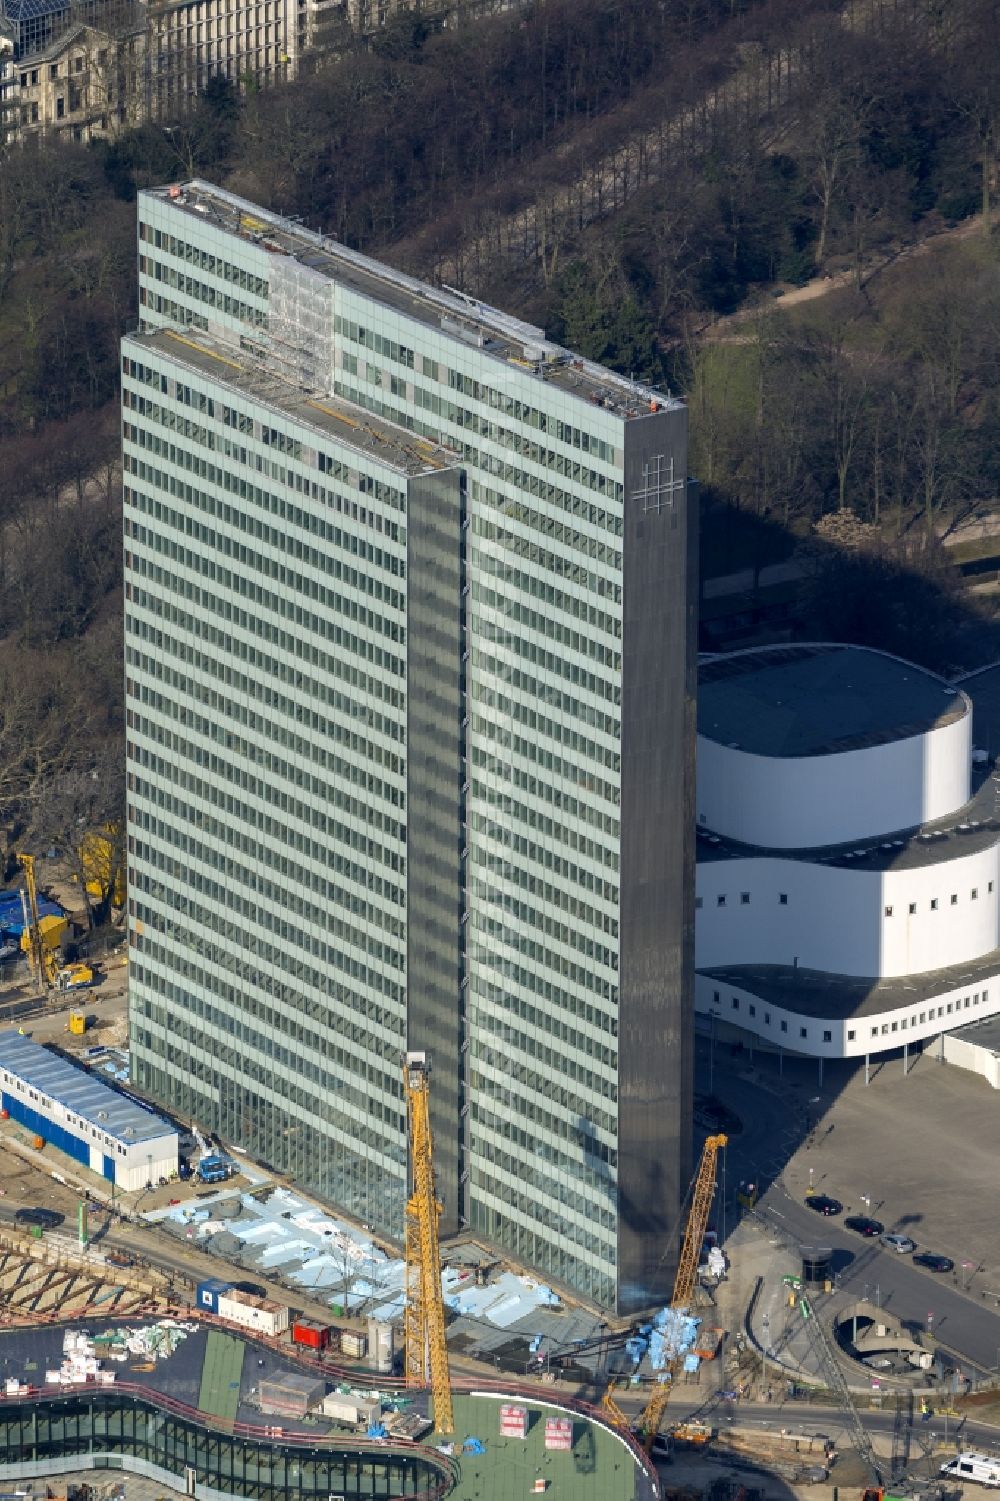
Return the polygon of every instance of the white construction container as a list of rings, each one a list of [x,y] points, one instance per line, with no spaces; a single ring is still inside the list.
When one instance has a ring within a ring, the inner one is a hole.
[[[382,1403],[377,1399],[360,1397],[349,1393],[331,1392],[325,1397],[322,1404],[323,1415],[348,1426],[359,1426],[363,1424],[367,1427],[373,1420],[379,1418],[382,1412]]]
[[[238,1290],[232,1290],[218,1296],[218,1316],[253,1331],[269,1335],[281,1334],[289,1328],[289,1311],[287,1307]]]

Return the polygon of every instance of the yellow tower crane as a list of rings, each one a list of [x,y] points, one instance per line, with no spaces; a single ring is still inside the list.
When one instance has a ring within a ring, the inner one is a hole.
[[[28,935],[28,957],[33,979],[40,990],[54,979],[55,963],[53,956],[46,952],[41,933],[34,856],[24,853],[18,853],[16,858],[24,869],[27,894],[25,915]]]
[[[716,1186],[718,1151],[727,1145],[727,1136],[720,1134],[706,1139],[698,1170],[691,1185],[691,1201],[670,1304],[672,1310],[690,1307],[694,1294],[701,1251]],[[668,1369],[665,1380],[656,1387],[637,1423],[647,1454],[652,1448],[671,1394],[676,1358]],[[610,1391],[603,1397],[603,1405],[617,1425],[628,1428],[628,1420]]]
[[[411,1161],[412,1191],[405,1210],[405,1374],[407,1387],[431,1388],[434,1404],[435,1431],[446,1436],[454,1432],[453,1406],[446,1339],[439,1239],[441,1205],[435,1194],[431,1130],[429,1115],[429,1064],[425,1053],[412,1052],[405,1055],[404,1074]]]

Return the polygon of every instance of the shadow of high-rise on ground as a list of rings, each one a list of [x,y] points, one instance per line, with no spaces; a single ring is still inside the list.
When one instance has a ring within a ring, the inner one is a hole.
[[[709,499],[703,502],[699,648],[710,653],[795,641],[841,642],[885,651],[953,680],[1000,660],[1000,623],[987,595],[972,592],[936,537],[926,541],[914,530],[905,542],[854,551],[812,536],[806,539],[772,519],[756,517]],[[780,1051],[736,1028],[699,1016],[695,1068],[696,1122],[693,1174],[706,1133],[723,1130],[731,1141],[720,1163],[713,1222],[723,1240],[736,1226],[748,1197],[766,1194],[801,1148],[817,1149],[816,1161],[834,1146],[829,1110],[865,1065],[854,1060],[825,1060],[821,1075],[815,1058]],[[1000,679],[995,694],[988,678],[986,690],[975,693],[973,741],[989,758],[973,770],[973,796],[982,789],[1000,752]],[[867,1276],[866,1266],[876,1262],[875,1250],[861,1239],[850,1252],[838,1251],[838,1270]],[[910,1049],[914,1091],[923,1090],[930,1065],[930,1041]],[[902,1073],[902,1048],[872,1055],[871,1080],[877,1090],[883,1069]],[[859,1161],[848,1211],[877,1214],[873,1203],[859,1202],[867,1166]],[[919,1238],[923,1215],[918,1205],[890,1226]],[[818,1168],[816,1184],[844,1198],[847,1185],[820,1183]],[[823,1242],[824,1220],[816,1216],[815,1241]],[[964,1166],[960,1160],[953,1169],[960,1179]],[[958,824],[962,812],[955,810],[949,820]],[[982,967],[990,956],[973,956]]]
[[[811,640],[837,641],[876,648],[948,676],[965,673],[1000,659],[1000,621],[987,595],[970,593],[962,572],[950,562],[946,547],[917,527],[901,538],[876,548],[852,550],[709,498],[702,501],[700,568],[700,646],[703,651],[722,651],[778,641]],[[972,577],[980,581],[985,560],[978,559]],[[996,552],[1000,568],[1000,535]]]

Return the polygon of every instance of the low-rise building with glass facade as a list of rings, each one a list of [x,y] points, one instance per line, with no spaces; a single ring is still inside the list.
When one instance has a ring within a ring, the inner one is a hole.
[[[142,1085],[396,1238],[407,1174],[400,1058],[405,1046],[429,1052],[442,1231],[477,1233],[553,1280],[626,1313],[669,1294],[676,1249],[670,1241],[690,1171],[690,1072],[693,918],[695,533],[683,404],[559,350],[537,329],[458,294],[438,291],[200,182],[139,195],[140,331],[123,343],[133,1064]]]

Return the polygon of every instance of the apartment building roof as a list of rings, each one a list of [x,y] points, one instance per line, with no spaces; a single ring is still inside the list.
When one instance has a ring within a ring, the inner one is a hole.
[[[147,190],[152,196],[172,201],[181,211],[211,221],[229,233],[262,246],[275,255],[287,255],[386,306],[443,331],[505,364],[513,365],[587,403],[626,418],[638,418],[657,410],[676,409],[685,405],[678,398],[624,378],[549,341],[542,330],[458,291],[432,287],[285,217],[279,216],[196,178],[184,184]]]
[[[230,387],[236,395],[248,396],[345,445],[411,478],[450,468],[459,462],[457,456],[450,450],[388,422],[336,396],[311,397],[272,370],[266,370],[231,344],[224,344],[199,331],[178,332],[172,329],[161,329],[129,336],[130,343],[154,352],[187,369]]]

